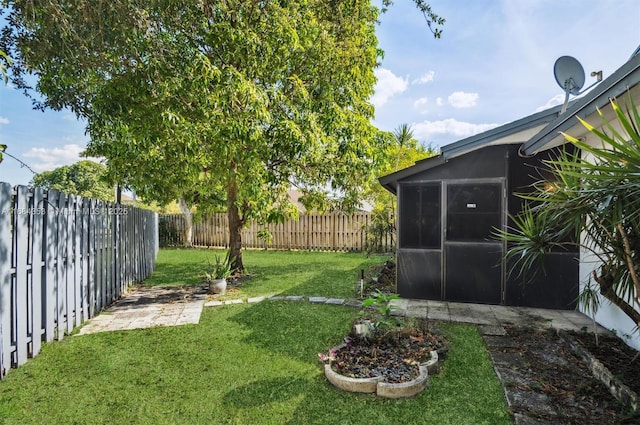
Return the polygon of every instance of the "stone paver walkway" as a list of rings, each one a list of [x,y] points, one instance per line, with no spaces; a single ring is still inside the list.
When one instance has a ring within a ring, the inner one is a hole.
[[[138,329],[162,326],[175,326],[187,324],[198,324],[207,292],[206,286],[197,286],[195,287],[139,287],[89,321],[86,325],[81,328],[78,335],[82,335],[100,332]]]
[[[461,303],[425,300],[398,299],[391,301],[392,314],[403,316],[429,319],[448,322],[465,323],[492,327],[510,325],[521,327],[546,328],[552,328],[562,330],[580,330],[586,327],[590,329],[592,325],[592,320],[581,312],[566,310],[554,310],[533,308]],[[609,332],[604,328],[600,327],[600,331]]]
[[[319,304],[342,305],[353,307],[361,307],[361,301],[335,298],[294,295],[286,296],[262,296],[245,299],[214,300],[206,302],[207,289],[206,285],[187,287],[139,287],[94,318],[81,328],[79,335],[108,331],[124,330],[198,323],[203,307],[212,307],[224,305],[261,302],[266,300],[273,301],[307,302]],[[391,302],[392,314],[397,315],[449,322],[466,323],[491,327],[500,327],[508,325],[577,330],[591,326],[591,320],[580,312],[488,305],[422,300],[397,299]]]

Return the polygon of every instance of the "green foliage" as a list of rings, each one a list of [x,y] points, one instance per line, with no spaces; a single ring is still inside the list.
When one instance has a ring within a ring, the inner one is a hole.
[[[217,280],[222,279],[228,279],[231,275],[231,264],[232,260],[227,252],[227,255],[223,258],[215,254],[215,263],[211,263],[208,259],[208,267],[205,273],[205,279],[208,281],[215,279]]]
[[[638,276],[640,272],[640,134],[639,130],[640,116],[632,100],[624,112],[615,100],[610,102],[616,118],[614,122],[610,122],[598,111],[602,121],[600,129],[582,120],[583,125],[601,141],[600,146],[593,146],[566,134],[567,139],[583,153],[564,153],[557,159],[548,162],[551,178],[535,184],[533,193],[523,196],[527,203],[521,215],[513,218],[514,227],[504,232],[499,232],[501,237],[509,243],[506,256],[515,263],[511,271],[518,270],[520,274],[528,273],[540,265],[544,255],[555,248],[575,245],[577,239],[582,248],[597,257],[600,261],[592,276],[597,283],[600,293],[619,308],[640,326],[640,314],[633,306],[639,307],[640,283]]]
[[[7,55],[4,51],[0,50],[0,74],[2,74],[3,82],[4,80],[5,86],[8,82],[8,76],[7,67],[11,65],[11,61]],[[1,155],[0,157],[0,163],[1,161]]]
[[[31,185],[45,188],[46,189],[54,189],[65,193],[109,201],[114,201],[114,188],[108,183],[106,178],[107,172],[104,165],[88,160],[83,160],[71,165],[59,167],[51,171],[45,171],[34,176],[30,183]]]
[[[273,236],[271,233],[268,228],[263,228],[263,229],[257,232],[257,235],[258,239],[263,240],[265,243],[265,247],[266,247],[271,244],[273,240]]]
[[[600,306],[601,302],[597,289],[595,288],[590,279],[580,292],[578,298],[578,302],[584,312],[592,318],[593,324],[593,330],[596,346],[599,346],[598,329],[598,325],[596,321],[595,316]]]
[[[0,164],[3,160],[3,154],[6,150],[7,149],[7,145],[5,144],[0,144]]]
[[[392,311],[390,304],[392,300],[399,299],[399,294],[386,294],[377,289],[369,298],[362,301],[363,307],[371,307],[377,309],[378,316],[375,325],[375,329],[382,329],[382,330],[396,327],[400,323],[396,318],[391,315]]]
[[[394,211],[390,208],[374,208],[371,218],[371,223],[367,229],[366,238],[366,244],[365,248],[368,253],[377,252],[383,252],[388,250],[389,246],[394,247],[396,234],[395,217]]]
[[[445,19],[433,12],[431,6],[424,0],[413,0],[413,1],[418,9],[422,13],[429,28],[435,38],[441,38],[442,33],[442,29],[437,27],[444,25]],[[393,0],[382,0],[383,7],[382,11],[384,12],[394,3]]]
[[[533,207],[529,204],[524,204],[522,211],[517,216],[510,216],[513,226],[507,230],[495,229],[493,233],[494,237],[506,241],[510,247],[505,255],[510,265],[508,273],[523,279],[527,282],[533,281],[544,269],[543,259],[546,254],[556,248],[563,248],[562,238],[557,231],[549,222],[550,218],[547,213],[548,209]]]
[[[328,200],[327,190],[344,195],[332,204],[349,209],[357,205],[359,191],[377,165],[379,153],[384,147],[370,122],[374,110],[369,101],[375,82],[373,70],[379,60],[375,32],[378,10],[367,0],[332,3],[331,8],[322,0],[251,2],[232,0],[216,4],[189,1],[163,2],[135,2],[116,0],[96,6],[93,1],[68,0],[59,2],[13,4],[1,45],[9,46],[17,58],[13,67],[15,83],[26,88],[23,77],[36,68],[40,79],[36,88],[45,98],[41,106],[57,109],[67,107],[86,119],[91,140],[88,153],[106,158],[111,179],[134,188],[143,198],[164,203],[183,196],[189,204],[225,206],[230,216],[230,247],[241,265],[239,231],[246,221],[253,218],[265,221],[293,211],[285,192],[293,185],[300,187],[310,200]],[[324,198],[312,195],[325,192]]]
[[[437,154],[436,150],[431,146],[424,146],[414,138],[412,128],[407,124],[401,124],[392,132],[378,132],[376,137],[380,139],[380,145],[385,147],[381,151],[374,178],[370,180],[365,190],[364,197],[373,203],[374,207],[372,211],[372,222],[368,230],[367,249],[371,252],[383,250],[380,242],[387,234],[391,234],[391,241],[395,240],[396,197],[381,186],[377,179],[382,176],[390,174],[399,170],[413,165],[418,161],[428,158]]]

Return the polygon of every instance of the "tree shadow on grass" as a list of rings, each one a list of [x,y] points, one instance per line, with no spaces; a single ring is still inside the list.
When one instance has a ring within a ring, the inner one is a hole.
[[[244,338],[243,342],[253,344],[289,358],[307,363],[319,364],[317,353],[326,351],[329,347],[337,345],[348,332],[352,321],[355,316],[355,311],[347,307],[320,305],[304,302],[264,301],[244,310],[229,319],[242,325],[251,331],[250,335]]]

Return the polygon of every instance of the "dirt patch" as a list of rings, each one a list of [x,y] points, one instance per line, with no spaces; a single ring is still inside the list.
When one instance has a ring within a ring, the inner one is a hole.
[[[385,294],[397,293],[396,282],[396,266],[394,262],[388,259],[382,266],[378,265],[370,267],[365,274],[364,293],[365,298],[377,290]]]

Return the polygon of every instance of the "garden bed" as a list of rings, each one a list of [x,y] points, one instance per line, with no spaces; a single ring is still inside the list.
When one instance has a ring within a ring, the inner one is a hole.
[[[615,399],[611,394],[608,387],[594,377],[585,361],[554,329],[542,330],[506,327],[507,332],[514,343],[497,351],[503,352],[492,355],[503,359],[515,354],[513,363],[503,370],[506,385],[514,396],[516,406],[511,406],[524,415],[545,423],[555,423],[587,425],[620,424],[639,424],[640,417]],[[572,337],[576,335],[582,339],[593,336],[581,333],[572,333]],[[535,400],[544,400],[546,408],[540,408],[541,403]],[[607,358],[610,354],[602,357]]]
[[[608,386],[612,394],[626,405],[632,407],[635,412],[640,411],[640,353],[626,344],[620,339],[612,335],[599,335],[597,344],[593,334],[584,332],[570,332],[566,339],[573,349],[579,354],[595,376]]]
[[[319,354],[320,358],[325,364],[325,374],[331,383],[344,390],[356,392],[374,392],[387,397],[401,397],[412,396],[423,390],[427,385],[428,373],[437,373],[441,363],[448,350],[448,342],[436,329],[430,329],[427,322],[423,320],[395,321],[392,327],[378,327],[367,337],[358,336],[352,331],[342,344],[330,350],[328,354]]]

